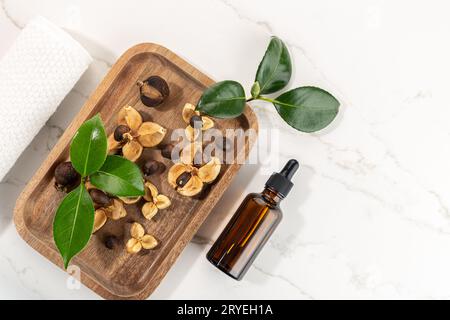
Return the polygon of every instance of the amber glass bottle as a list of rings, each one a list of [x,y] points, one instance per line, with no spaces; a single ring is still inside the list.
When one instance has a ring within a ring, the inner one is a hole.
[[[282,212],[279,206],[280,201],[287,196],[293,185],[290,180],[299,167],[298,162],[291,158],[280,173],[274,173],[268,180],[262,193],[252,193],[247,195],[225,228],[208,253],[207,258],[211,263],[228,275],[237,280],[241,280],[250,266],[281,220],[282,218]]]

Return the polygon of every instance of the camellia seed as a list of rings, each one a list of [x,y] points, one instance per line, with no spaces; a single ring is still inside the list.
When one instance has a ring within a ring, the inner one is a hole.
[[[96,189],[91,189],[89,192],[90,195],[93,201],[97,204],[103,207],[107,207],[111,205],[113,203],[112,202],[111,198],[106,195],[103,191]]]
[[[165,169],[165,165],[162,163],[158,161],[154,160],[149,160],[145,162],[143,166],[143,174],[147,176],[164,171]]]
[[[129,127],[125,125],[120,125],[115,129],[114,134],[114,139],[118,142],[122,142],[124,139],[124,135],[125,133],[129,133],[131,131]]]
[[[112,250],[119,244],[119,240],[116,236],[112,235],[107,235],[104,240],[104,243],[105,247],[111,250]]]
[[[159,105],[168,97],[170,92],[169,87],[166,81],[162,78],[158,76],[152,76],[144,81],[139,81],[137,84],[139,88],[140,92],[140,97],[143,104],[149,107],[155,107]]]
[[[203,121],[201,117],[202,116],[197,115],[193,115],[190,119],[190,123],[189,121],[191,127],[194,128],[198,129],[202,127],[203,125]]]
[[[54,174],[55,180],[55,185],[58,190],[65,190],[79,181],[80,177],[80,176],[76,170],[75,170],[70,161],[65,162],[61,163],[55,168]]]
[[[187,184],[191,177],[191,174],[188,172],[183,172],[176,180],[176,182],[177,186],[182,187],[183,187]]]
[[[172,155],[172,152],[175,146],[172,144],[167,144],[161,147],[161,155],[166,158],[169,159],[171,159]]]

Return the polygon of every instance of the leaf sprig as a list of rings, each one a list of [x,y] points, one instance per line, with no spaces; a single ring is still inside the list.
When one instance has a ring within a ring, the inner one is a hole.
[[[246,103],[255,100],[260,100],[272,103],[277,111],[284,121],[297,130],[304,132],[314,132],[322,129],[331,123],[336,116],[340,105],[337,99],[325,90],[311,86],[299,87],[285,92],[274,99],[265,96],[279,91],[287,86],[292,74],[292,62],[287,47],[280,38],[272,37],[264,56],[256,72],[255,81],[250,90],[251,97],[246,98],[243,86],[236,81],[228,80],[219,82],[206,89],[197,104],[196,109],[205,114],[219,118],[235,118],[242,114]]]
[[[82,177],[80,185],[66,195],[57,209],[53,224],[53,235],[54,241],[62,257],[65,269],[67,268],[72,258],[84,249],[90,239],[93,230],[94,220],[94,204],[85,186],[87,178],[97,188],[115,196],[131,197],[144,195],[144,186],[140,169],[132,162],[122,157],[107,154],[108,147],[106,134],[104,126],[98,114],[81,125],[74,136],[70,146],[70,156],[73,167]]]

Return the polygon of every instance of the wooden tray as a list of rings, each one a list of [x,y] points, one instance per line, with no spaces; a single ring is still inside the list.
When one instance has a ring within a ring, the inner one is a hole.
[[[169,129],[166,138],[167,142],[173,129],[186,127],[180,114],[185,102],[195,103],[201,95],[205,88],[213,84],[212,80],[179,57],[167,49],[155,44],[144,43],[134,46],[123,54],[82,108],[17,200],[14,215],[14,219],[18,232],[28,244],[61,268],[62,261],[53,242],[52,233],[52,224],[56,208],[64,195],[54,189],[53,171],[56,165],[69,158],[69,145],[72,137],[82,123],[97,113],[102,116],[108,135],[114,130],[116,123],[116,114],[122,106],[129,105],[146,114],[149,119],[159,123]],[[143,299],[148,297],[155,289],[227,188],[239,169],[239,164],[223,165],[220,175],[205,198],[201,200],[180,196],[167,184],[167,172],[172,163],[168,160],[161,158],[160,153],[155,150],[148,149],[144,151],[167,165],[166,171],[152,181],[162,193],[170,197],[172,204],[168,209],[160,211],[152,221],[146,220],[141,214],[137,205],[126,206],[128,214],[126,218],[116,221],[108,221],[106,225],[94,235],[86,248],[71,263],[79,266],[81,271],[81,282],[106,299]],[[166,79],[171,90],[168,100],[157,108],[148,108],[140,102],[136,81],[145,79],[151,75],[158,75]],[[148,233],[156,237],[160,244],[156,250],[146,250],[142,253],[131,255],[125,252],[124,244],[129,237],[127,227],[133,221],[141,222]],[[215,125],[220,129],[237,128],[258,130],[257,120],[251,109],[247,106],[243,115],[236,119],[222,120],[215,120]],[[114,250],[107,250],[101,241],[108,234],[113,234],[122,239],[122,244]],[[255,138],[248,138],[244,149],[235,153],[244,153],[246,158]]]

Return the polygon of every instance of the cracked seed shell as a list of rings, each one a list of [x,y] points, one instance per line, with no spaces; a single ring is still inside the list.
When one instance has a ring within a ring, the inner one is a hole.
[[[202,130],[204,131],[214,127],[214,121],[210,118],[206,116],[201,116],[199,111],[195,110],[195,106],[189,103],[186,103],[182,111],[182,117],[186,124],[187,124],[192,127],[196,127],[191,124],[191,120],[193,117],[200,116],[202,124],[201,129]],[[197,119],[199,118],[195,118],[193,119]]]
[[[124,125],[128,126],[131,130],[133,132],[137,132],[137,131],[143,122],[141,114],[135,109],[133,107],[129,106],[125,106],[119,110],[118,115],[117,121],[119,125]]]
[[[147,202],[143,206],[141,210],[144,217],[149,220],[153,218],[158,212],[158,210],[168,208],[171,204],[170,199],[166,196],[159,193],[155,185],[150,182],[145,182],[145,193],[144,198]]]
[[[220,160],[216,157],[212,157],[210,161],[200,168],[198,170],[198,175],[201,180],[205,183],[210,183],[214,181],[216,179],[220,172],[221,168],[221,164]]]
[[[155,237],[151,236],[153,235],[145,234],[141,239],[141,244],[144,249],[154,249],[158,244],[158,243]]]
[[[125,209],[121,200],[114,198],[113,200],[113,204],[105,209],[107,217],[113,220],[118,220],[126,216],[127,214],[126,210]]]
[[[157,239],[152,236],[148,234],[145,234],[145,231],[142,225],[136,222],[132,224],[130,231],[131,237],[127,242],[126,245],[127,252],[132,253],[138,253],[142,248],[147,249],[151,249],[155,248],[158,244]]]
[[[162,78],[158,76],[152,76],[147,79],[143,81],[138,81],[137,84],[139,88],[140,94],[140,98],[143,104],[149,107],[156,107],[164,102],[165,99],[169,96],[170,92],[169,86],[166,81]]]
[[[198,194],[202,191],[203,185],[203,183],[201,179],[197,176],[193,175],[189,180],[184,187],[180,188],[177,189],[177,192],[184,196],[192,197]]]
[[[144,122],[139,128],[137,132],[138,136],[138,140],[140,144],[144,147],[153,147],[159,144],[163,139],[167,131],[164,127],[154,122]]]
[[[102,227],[103,227],[107,220],[107,218],[105,210],[102,208],[98,208],[100,209],[95,210],[94,218],[94,222],[93,233],[94,233],[100,229]]]
[[[119,198],[123,203],[128,204],[134,204],[138,202],[142,197],[140,196],[136,196],[138,197],[119,197]]]
[[[120,125],[116,127],[113,134],[114,138],[117,142],[121,142],[124,140],[124,136],[126,133],[130,133],[131,129],[126,125]]]
[[[143,147],[138,141],[134,140],[127,142],[122,148],[122,152],[124,157],[133,162],[137,161],[140,157],[141,156],[143,151]]]

